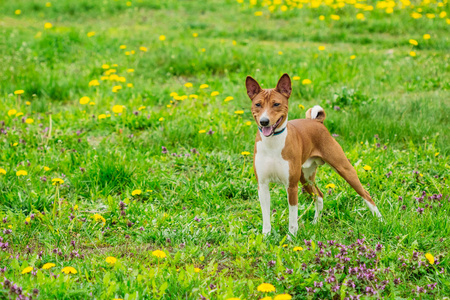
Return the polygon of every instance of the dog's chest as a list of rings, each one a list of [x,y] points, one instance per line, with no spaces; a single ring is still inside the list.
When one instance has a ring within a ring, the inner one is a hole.
[[[287,130],[285,130],[282,134],[268,138],[264,138],[256,144],[255,167],[256,175],[257,173],[259,183],[278,182],[287,185],[289,182],[289,164],[287,160],[283,159],[282,154],[286,142]]]

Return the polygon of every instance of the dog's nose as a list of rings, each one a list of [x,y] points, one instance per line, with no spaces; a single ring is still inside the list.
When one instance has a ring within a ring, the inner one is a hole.
[[[269,121],[270,122],[268,118],[261,118],[260,121],[261,126],[265,126],[269,125]]]

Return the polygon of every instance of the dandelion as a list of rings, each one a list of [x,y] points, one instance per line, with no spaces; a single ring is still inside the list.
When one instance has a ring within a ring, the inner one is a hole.
[[[323,21],[324,19],[325,21],[325,16],[324,15],[320,15],[319,18],[319,20]]]
[[[132,2],[131,1],[127,1],[126,4],[128,7],[132,6]]]
[[[166,253],[164,251],[160,250],[156,250],[152,252],[152,255],[158,258],[164,258],[166,257]]]
[[[198,273],[202,270],[199,268],[194,268],[194,272],[197,273]]]
[[[326,188],[330,188],[334,189],[336,187],[335,184],[331,184],[333,183],[326,185]]]
[[[409,55],[412,57],[416,57],[416,52],[414,51],[410,51]]]
[[[351,55],[350,58],[352,60],[354,60],[356,57],[356,55]]]
[[[25,115],[21,112],[18,112],[16,115],[16,117],[21,117],[19,116]]]
[[[34,120],[31,118],[27,118],[25,121],[26,124],[30,124],[34,123]]]
[[[263,283],[261,284],[257,287],[257,289],[258,291],[266,293],[269,292],[273,292],[275,291],[275,287],[271,284],[267,283]]]
[[[50,29],[54,26],[50,23],[48,22],[44,24],[44,28],[46,29]]]
[[[2,168],[0,168],[0,174],[2,175],[6,175],[6,170]]]
[[[90,100],[90,98],[86,96],[84,96],[80,98],[79,103],[83,105],[88,104]]]
[[[235,111],[234,113],[240,115],[240,114],[244,114],[244,111],[242,110],[237,110],[239,111]]]
[[[313,82],[309,79],[304,79],[302,82],[303,85],[308,85],[312,83]]]
[[[214,91],[211,93],[211,97],[212,95],[213,97],[219,95],[219,92],[218,91]]]
[[[263,14],[263,12],[261,11],[257,11],[253,14],[256,16],[262,16]]]
[[[432,254],[430,253],[426,253],[425,256],[429,262],[430,264],[434,264],[435,262],[435,260]]]
[[[166,36],[164,35],[160,35],[159,38],[160,41],[162,41],[166,40]]]
[[[299,104],[298,107],[303,110],[306,108],[301,104]]]
[[[295,247],[294,246],[293,251],[298,252],[296,251],[301,251],[304,249],[300,246],[296,246],[298,247]]]
[[[324,51],[325,50],[325,46],[319,46],[318,49],[320,51]]]
[[[87,35],[87,37],[91,37],[95,35],[95,32],[88,32]]]
[[[293,79],[295,81],[299,81],[300,79],[300,77],[298,76],[293,76],[292,80]]]
[[[106,115],[104,114],[100,114],[98,117],[99,120],[106,119]]]
[[[15,91],[14,92],[15,95],[20,95],[24,93],[24,90],[17,90]]]
[[[411,15],[412,18],[417,19],[421,18],[422,16],[422,14],[415,12],[414,11]]]
[[[45,269],[46,270],[56,266],[54,263],[47,263],[43,265],[42,268],[43,269]]]
[[[370,166],[366,165],[363,167],[364,170],[369,171],[372,169]]]
[[[92,86],[99,86],[100,84],[98,80],[96,78],[95,80],[91,80],[89,83],[90,88]]]
[[[46,2],[46,7],[51,7],[51,2]]]
[[[206,132],[206,130],[199,130],[198,133],[201,134]]]
[[[112,256],[108,257],[104,260],[111,265],[114,265],[116,263],[117,259],[114,257],[110,257]]]
[[[274,300],[288,300],[292,299],[292,296],[288,294],[279,294],[281,295],[276,295],[274,298]]]
[[[283,53],[284,52],[280,51],[279,50],[278,55],[283,55]]]
[[[340,20],[340,16],[338,15],[334,15],[333,13],[330,17],[331,19],[336,21]]]
[[[430,34],[424,34],[423,37],[424,40],[427,40],[431,38]]]
[[[8,113],[8,117],[9,116],[15,115],[17,112],[17,110],[13,109],[10,110],[9,109],[7,115]]]
[[[52,185],[60,185],[64,183],[64,180],[63,180],[59,178],[56,178],[52,179]]]
[[[22,14],[21,13],[21,11],[22,10],[19,9],[15,10],[15,14],[18,15]]]
[[[26,268],[22,270],[21,274],[25,274],[30,273],[33,269],[33,267],[29,266],[30,267],[26,267]]]
[[[241,151],[241,155],[246,156],[250,155],[251,153],[247,151],[243,151],[242,153]]]
[[[143,52],[147,52],[148,50],[146,47],[142,46],[138,49]]]
[[[224,101],[224,102],[228,102],[234,99],[234,98],[235,97],[229,96],[225,98]]]
[[[143,194],[142,193],[142,191],[138,189],[133,191],[132,192],[132,196],[139,195]]]
[[[129,83],[128,82],[127,87],[132,88],[135,86],[131,83]]]
[[[27,171],[23,170],[19,170],[16,172],[16,176],[20,177],[18,176],[24,176],[28,175]]]
[[[411,45],[418,46],[418,42],[416,40],[412,39],[410,39],[409,42]]]
[[[207,84],[201,84],[200,87],[200,89],[205,89],[209,87],[209,85]]]
[[[71,267],[65,267],[60,271],[66,274],[77,274],[77,270],[75,268]]]
[[[197,99],[198,97],[198,95],[194,94],[189,95],[189,98],[192,99]]]
[[[164,121],[164,118],[162,117],[158,119],[160,122]]]
[[[360,13],[359,12],[356,16],[357,19],[360,20],[364,20],[365,18],[364,14]]]

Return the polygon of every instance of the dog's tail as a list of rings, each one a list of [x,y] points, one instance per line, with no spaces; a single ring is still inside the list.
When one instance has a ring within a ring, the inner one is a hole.
[[[314,119],[322,123],[323,123],[326,117],[325,111],[324,110],[321,106],[317,105],[312,108],[308,109],[306,113],[306,119]]]

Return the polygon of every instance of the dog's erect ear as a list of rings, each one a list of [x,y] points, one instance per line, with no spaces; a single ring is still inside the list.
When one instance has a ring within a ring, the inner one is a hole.
[[[279,80],[275,89],[275,90],[283,95],[288,98],[290,97],[292,89],[291,86],[291,80],[288,74],[286,73],[284,74],[283,74]]]
[[[256,95],[260,93],[262,89],[261,88],[258,82],[250,76],[247,76],[246,81],[246,85],[247,93],[250,99],[253,100]]]

